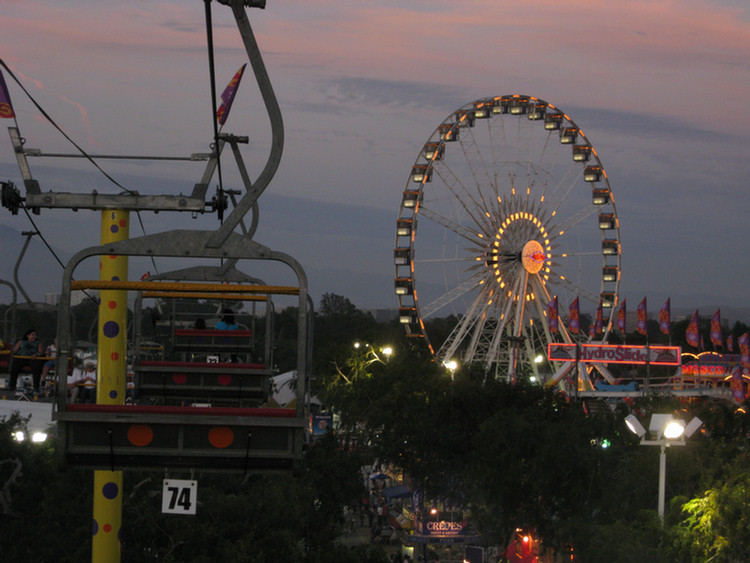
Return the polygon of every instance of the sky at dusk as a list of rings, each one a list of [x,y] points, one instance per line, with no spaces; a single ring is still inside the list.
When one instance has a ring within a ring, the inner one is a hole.
[[[534,95],[564,110],[584,131],[600,156],[616,199],[622,246],[622,296],[634,305],[646,294],[654,311],[670,296],[673,309],[721,306],[749,306],[750,253],[745,227],[750,216],[750,4],[744,1],[460,1],[268,0],[266,10],[247,10],[285,119],[285,150],[279,170],[261,199],[257,241],[297,258],[307,272],[314,301],[327,291],[347,296],[359,307],[395,308],[393,254],[396,217],[411,167],[426,140],[447,116],[474,99],[510,94]],[[1,57],[38,103],[79,144],[89,153],[186,156],[209,150],[213,128],[203,1],[6,0],[0,5]],[[224,130],[251,138],[242,155],[253,179],[265,164],[271,139],[268,120],[249,66]],[[141,163],[101,160],[100,165],[126,187],[145,193],[188,193],[203,173],[202,163]],[[98,213],[44,210],[35,220],[43,236],[67,256],[98,242]],[[31,159],[31,168],[43,191],[118,192],[86,163],[67,159]],[[6,73],[5,77],[26,145],[48,153],[75,152]],[[218,92],[247,59],[229,8],[214,1],[212,8]],[[143,213],[142,221],[147,234],[174,228],[214,229],[217,217]],[[10,141],[4,131],[0,137],[0,180],[22,184]],[[16,216],[0,209],[0,226],[19,232],[32,229],[23,213]],[[240,189],[241,183],[230,158],[223,161],[225,187]],[[3,278],[11,276],[13,255],[0,268]],[[138,278],[147,265],[131,265],[131,279]],[[47,269],[53,279],[61,269],[51,259]],[[131,236],[141,235],[140,226],[133,225]]]

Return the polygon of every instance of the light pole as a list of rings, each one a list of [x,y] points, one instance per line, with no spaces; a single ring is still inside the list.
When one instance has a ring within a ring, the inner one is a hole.
[[[640,446],[660,446],[658,505],[658,515],[663,524],[665,509],[666,470],[666,449],[671,446],[682,446],[686,445],[685,438],[689,437],[703,425],[702,421],[695,416],[687,425],[681,420],[673,418],[671,414],[653,414],[650,419],[649,432],[653,438],[648,440],[647,431],[633,414],[625,418],[625,422],[629,429],[640,438]]]

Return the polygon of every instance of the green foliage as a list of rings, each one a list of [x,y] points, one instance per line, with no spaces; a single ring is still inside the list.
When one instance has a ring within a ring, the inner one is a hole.
[[[703,494],[682,504],[682,518],[670,531],[670,550],[675,562],[683,563],[701,563],[708,560],[717,563],[740,563],[750,560],[750,481],[750,459],[743,455],[733,463],[726,479],[717,483]]]

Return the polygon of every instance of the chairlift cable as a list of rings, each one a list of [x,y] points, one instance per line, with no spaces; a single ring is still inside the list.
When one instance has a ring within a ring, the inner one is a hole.
[[[212,23],[211,0],[204,0],[205,9],[206,27],[208,57],[209,67],[210,94],[212,109],[212,117],[214,140],[214,147],[217,157],[217,172],[219,193],[222,194],[223,190],[223,182],[220,155],[219,152],[219,135],[218,120],[216,119],[217,111],[217,93],[216,88],[214,46],[212,27]],[[223,215],[221,220],[223,223]]]
[[[34,221],[29,212],[27,208],[23,208],[25,214],[43,243],[61,267],[64,269],[65,265],[48,242]],[[84,289],[83,293],[93,302],[97,302],[96,298],[88,293]]]
[[[51,117],[41,106],[24,86],[2,59],[0,59],[0,64],[4,68],[43,116],[51,125],[61,133],[66,140],[67,140],[109,180],[123,191],[131,195],[137,195],[135,191],[124,187],[105,171],[100,166],[92,157],[69,136]]]

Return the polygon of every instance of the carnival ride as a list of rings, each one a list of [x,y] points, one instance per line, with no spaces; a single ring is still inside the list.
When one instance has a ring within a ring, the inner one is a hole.
[[[569,331],[564,323],[551,327],[546,310],[553,297],[564,312],[578,299],[592,309],[602,307],[602,324],[595,339],[606,342],[619,298],[621,259],[619,224],[612,190],[597,151],[578,125],[558,107],[536,97],[521,95],[505,95],[475,100],[452,112],[435,130],[419,152],[404,189],[397,221],[394,260],[396,269],[395,288],[400,308],[399,318],[409,335],[424,339],[439,362],[480,363],[488,375],[513,381],[522,376],[539,375],[539,360],[558,331],[561,342],[583,342],[589,337]],[[442,335],[430,321],[441,316],[452,319],[450,332]],[[560,380],[564,366],[555,365],[554,383]]]
[[[106,470],[182,468],[240,472],[293,471],[301,454],[307,422],[304,400],[309,369],[312,308],[307,293],[307,278],[301,265],[291,256],[265,246],[253,239],[258,220],[258,199],[273,178],[281,158],[284,134],[281,113],[245,10],[266,5],[261,1],[246,2],[222,0],[232,11],[271,124],[271,151],[259,175],[253,180],[246,168],[239,148],[249,137],[220,132],[215,124],[211,152],[183,158],[148,156],[152,159],[207,161],[201,179],[185,194],[146,195],[123,187],[106,174],[121,190],[119,194],[42,191],[28,164],[31,157],[56,156],[28,147],[17,126],[8,128],[23,180],[25,195],[8,181],[2,184],[2,204],[14,214],[21,208],[35,213],[51,208],[100,211],[102,218],[102,244],[81,249],[66,263],[63,274],[58,316],[57,390],[52,417],[57,421],[58,450],[64,463]],[[267,320],[272,313],[274,296],[288,296],[297,304],[296,401],[294,409],[264,408],[270,387],[272,330],[265,330],[262,362],[249,359],[255,351],[249,331],[195,330],[173,327],[170,350],[183,358],[143,359],[139,352],[144,340],[137,321],[127,344],[127,294],[135,295],[136,318],[140,315],[144,299],[204,299],[218,302],[263,301]],[[77,291],[99,291],[99,378],[96,404],[69,404],[66,400],[66,368],[73,352],[71,295]],[[214,230],[180,229],[129,237],[129,212],[215,213],[221,224]],[[137,256],[188,261],[191,266],[131,282],[127,278],[127,258]],[[236,269],[236,264],[279,263],[298,281],[295,285],[268,285]],[[229,146],[245,189],[239,200],[221,185],[220,158]],[[125,404],[126,346],[135,349],[135,404]],[[74,280],[78,265],[90,258],[100,259],[100,279]],[[218,169],[219,187],[210,200],[206,192]],[[195,351],[204,356],[215,354],[217,361],[193,362]],[[95,159],[77,146],[81,154],[103,172]],[[210,4],[206,3],[208,36],[210,41]],[[143,158],[99,155],[96,160],[111,158]],[[249,212],[252,218],[249,228],[243,220]],[[230,198],[233,206],[225,217]]]

